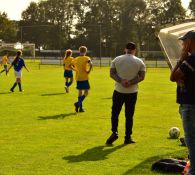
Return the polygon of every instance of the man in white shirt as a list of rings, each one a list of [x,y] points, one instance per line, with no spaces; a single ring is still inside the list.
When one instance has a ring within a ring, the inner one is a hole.
[[[126,44],[125,50],[125,54],[117,57],[112,61],[110,71],[110,77],[115,80],[115,88],[113,93],[112,102],[113,100],[112,109],[112,114],[111,118],[112,128],[112,132],[111,136],[107,139],[106,144],[111,144],[116,140],[118,139],[118,118],[123,104],[125,104],[125,110],[126,124],[125,137],[124,144],[136,143],[131,138],[132,133],[133,121],[133,117],[137,98],[138,88],[138,83],[144,80],[145,77],[146,67],[143,61],[139,58],[135,56],[136,51],[136,47],[135,43],[131,42],[130,42]]]

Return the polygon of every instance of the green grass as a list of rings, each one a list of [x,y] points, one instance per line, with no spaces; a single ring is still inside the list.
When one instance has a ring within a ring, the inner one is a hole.
[[[179,141],[168,139],[168,132],[170,127],[175,126],[181,128],[181,137],[183,134],[180,117],[178,113],[178,106],[175,102],[175,84],[169,81],[169,69],[163,68],[148,68],[145,81],[140,84],[138,99],[134,119],[133,138],[138,143],[125,146],[123,145],[124,137],[124,109],[121,111],[119,125],[119,138],[112,147],[105,146],[105,142],[111,133],[110,129],[111,99],[114,86],[114,82],[109,77],[109,68],[94,68],[90,76],[91,89],[89,95],[84,102],[85,113],[80,113],[75,116],[73,104],[77,99],[77,92],[74,83],[70,90],[70,94],[66,94],[63,87],[64,83],[63,70],[61,66],[42,66],[39,71],[37,63],[27,63],[30,69],[29,73],[23,70],[23,87],[25,91],[20,93],[17,87],[14,93],[8,93],[15,79],[12,70],[7,78],[4,74],[0,76],[0,118],[0,175],[145,175],[160,174],[151,171],[151,164],[158,159],[165,157],[186,157],[187,151],[185,147],[181,147]]]

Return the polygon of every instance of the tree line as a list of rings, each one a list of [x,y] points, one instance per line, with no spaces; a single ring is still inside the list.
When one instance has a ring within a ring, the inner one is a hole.
[[[159,30],[167,25],[173,25],[182,22],[187,19],[194,19],[195,0],[191,0],[188,9],[188,11],[182,7],[181,0],[105,0],[45,0],[37,3],[31,2],[27,8],[22,13],[22,19],[19,21],[10,21],[5,12],[0,12],[0,39],[6,42],[31,42],[36,44],[36,48],[47,49],[65,49],[69,48],[76,49],[81,45],[85,45],[97,56],[109,56],[113,57],[123,49],[126,42],[133,41],[138,45],[138,50],[160,50],[156,34]]]

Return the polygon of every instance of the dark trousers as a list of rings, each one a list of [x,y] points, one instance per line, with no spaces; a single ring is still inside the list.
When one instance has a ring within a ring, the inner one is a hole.
[[[137,93],[129,93],[131,94],[120,93],[114,90],[112,100],[113,101],[112,108],[112,114],[111,118],[112,126],[112,132],[118,132],[118,120],[121,109],[124,103],[125,104],[125,108],[126,126],[125,134],[127,139],[129,139],[132,133],[133,121],[133,117],[135,109],[135,106],[137,98]]]

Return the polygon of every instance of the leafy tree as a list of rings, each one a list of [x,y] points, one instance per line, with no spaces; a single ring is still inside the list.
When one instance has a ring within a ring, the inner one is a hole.
[[[169,23],[170,24],[175,24],[184,20],[186,16],[186,12],[181,3],[181,0],[163,0],[165,1],[157,0],[146,0],[148,5],[148,10],[150,17],[149,19],[157,26],[161,26]]]
[[[70,39],[71,41],[71,36],[73,25],[74,18],[75,18],[73,6],[73,0],[50,0],[46,1],[41,1],[41,2],[37,4],[32,2],[28,8],[22,13],[22,18],[23,20],[22,25],[26,25],[34,32],[34,36],[37,38],[33,37],[33,33],[31,31],[31,35],[28,31],[28,38],[25,39],[29,39],[34,42],[40,46],[44,46],[45,48],[60,49],[67,45]],[[40,32],[41,29],[43,32]],[[44,28],[45,31],[43,31]]]
[[[17,31],[17,27],[16,23],[13,22],[8,19],[7,14],[3,12],[2,14],[0,11],[0,39],[5,42],[16,42]]]
[[[194,18],[195,16],[195,0],[191,0],[189,4],[189,10],[190,8],[192,18]]]
[[[114,56],[120,54],[126,42],[131,41],[138,43],[138,48],[147,50],[154,49],[159,49],[157,41],[155,39],[155,30],[159,29],[164,25],[168,23],[174,24],[183,21],[185,18],[185,11],[181,5],[181,0],[123,0],[48,0],[46,1],[41,1],[38,3],[31,3],[29,7],[23,12],[22,16],[23,20],[20,23],[23,35],[23,41],[35,42],[38,47],[42,46],[45,48],[55,49],[68,48],[76,49],[81,45],[86,45],[95,55]]]

